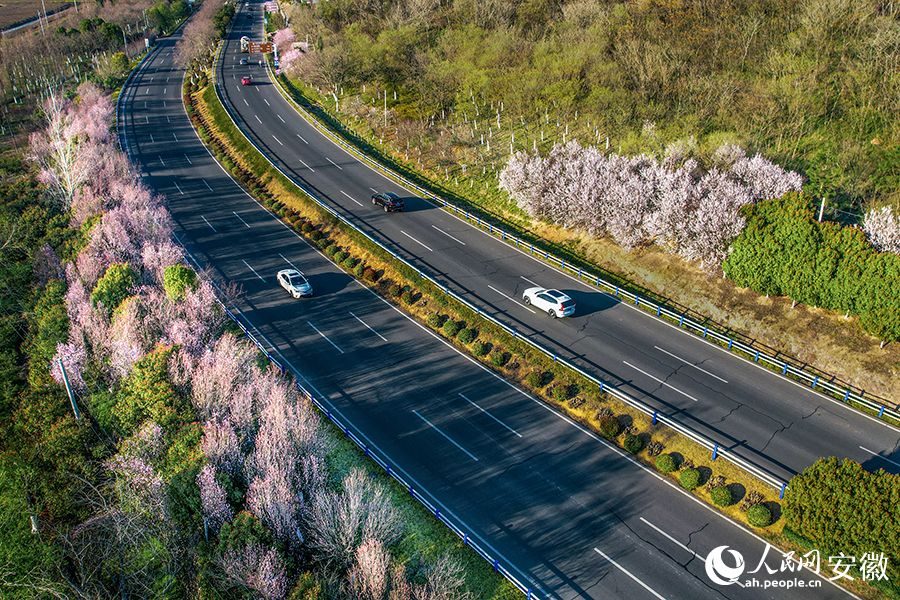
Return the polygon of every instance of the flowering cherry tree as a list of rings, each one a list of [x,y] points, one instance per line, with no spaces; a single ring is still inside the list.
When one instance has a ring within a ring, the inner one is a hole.
[[[233,512],[227,501],[226,493],[216,479],[216,470],[213,465],[207,464],[202,468],[197,477],[197,482],[199,487],[202,510],[208,526],[213,533],[217,533],[222,525],[233,517]]]
[[[863,227],[867,237],[878,250],[886,252],[900,253],[900,212],[895,213],[891,206],[885,206],[878,209],[870,209],[865,215]]]
[[[711,162],[716,165],[704,173],[695,160],[671,157],[661,162],[645,155],[630,157],[602,153],[597,148],[580,146],[576,141],[554,146],[545,157],[529,152],[514,153],[500,174],[499,183],[528,215],[570,228],[578,228],[595,235],[607,234],[626,249],[651,242],[711,269],[718,269],[725,257],[730,243],[746,225],[739,208],[746,204],[800,190],[803,182],[799,174],[785,170],[759,155],[748,157],[738,146],[726,145],[716,151]]]

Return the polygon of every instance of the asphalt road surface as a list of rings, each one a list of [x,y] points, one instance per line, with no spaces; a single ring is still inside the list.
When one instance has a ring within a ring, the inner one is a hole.
[[[123,143],[149,186],[165,196],[181,241],[194,259],[219,282],[234,282],[244,289],[236,307],[280,360],[301,375],[339,415],[462,529],[487,549],[542,598],[839,598],[847,593],[805,571],[798,580],[818,588],[764,590],[712,584],[705,572],[705,556],[723,544],[742,553],[749,571],[759,562],[766,545],[756,537],[472,361],[343,273],[242,191],[221,169],[195,135],[180,101],[182,70],[173,64],[175,37],[162,40],[124,91]],[[275,272],[292,264],[307,274],[316,296],[295,301],[276,285]],[[777,567],[780,562],[770,554],[767,564]],[[793,576],[765,577],[785,581]],[[248,94],[263,94],[250,87]]]
[[[821,457],[832,455],[854,458],[868,468],[900,472],[900,430],[778,376],[646,314],[560,272],[474,228],[370,169],[327,139],[301,117],[271,83],[260,54],[251,55],[248,65],[240,65],[239,36],[261,39],[263,12],[259,5],[238,15],[218,68],[219,85],[229,109],[243,131],[288,175],[316,191],[352,222],[479,307],[581,367],[753,463],[784,481]],[[554,320],[521,302],[523,290],[536,285],[563,290],[578,302],[575,316]],[[387,214],[369,202],[374,190],[395,192],[406,199],[407,212]],[[254,86],[240,86],[241,75],[252,74]]]

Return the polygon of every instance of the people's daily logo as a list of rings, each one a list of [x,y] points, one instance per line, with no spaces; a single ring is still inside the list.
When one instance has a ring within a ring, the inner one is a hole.
[[[720,546],[713,549],[707,557],[705,565],[706,574],[713,583],[724,586],[733,584],[737,582],[743,573],[745,568],[745,562],[743,557],[738,551],[731,549],[727,546]],[[726,552],[731,556],[729,561],[725,558]],[[731,565],[725,563],[731,562]]]

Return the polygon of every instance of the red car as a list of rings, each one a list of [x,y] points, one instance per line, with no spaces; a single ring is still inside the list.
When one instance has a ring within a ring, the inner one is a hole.
[[[241,83],[243,86],[247,86],[252,84],[252,77],[250,76],[243,76],[241,79]]]

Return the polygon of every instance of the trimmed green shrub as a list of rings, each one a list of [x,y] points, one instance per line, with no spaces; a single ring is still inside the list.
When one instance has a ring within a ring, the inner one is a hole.
[[[312,231],[313,231],[314,227],[310,222],[304,222],[301,226],[301,231],[304,233],[308,233]]]
[[[427,321],[430,326],[436,329],[441,328],[445,321],[446,317],[437,313],[433,313],[428,316]]]
[[[677,470],[678,466],[676,458],[671,454],[662,454],[657,457],[655,464],[658,471],[665,474],[671,473]]]
[[[449,318],[443,325],[443,330],[447,337],[451,338],[455,338],[462,328],[461,324],[456,322]]]
[[[340,249],[340,247],[335,244],[329,244],[325,249],[325,253],[329,256],[334,256]]]
[[[616,417],[611,415],[600,417],[599,424],[599,430],[602,435],[608,439],[612,439],[619,435],[621,431],[621,425]]]
[[[340,251],[335,253],[334,258],[334,259],[337,264],[341,264],[349,255],[348,253],[342,250]]]
[[[91,294],[91,300],[94,307],[101,303],[110,314],[129,295],[131,290],[137,284],[137,276],[127,263],[117,263],[109,266],[105,273],[97,282]]]
[[[191,269],[181,264],[176,264],[165,267],[163,275],[163,284],[166,295],[171,301],[176,302],[183,299],[188,289],[192,289],[196,287],[197,281],[196,273]]]
[[[733,497],[730,490],[726,485],[713,488],[710,492],[710,496],[714,504],[722,507],[731,505],[733,502]]]
[[[411,290],[405,290],[401,295],[401,300],[406,304],[410,304],[415,303],[416,297],[415,293]]]
[[[325,248],[331,244],[331,243],[330,239],[326,237],[323,237],[317,240],[314,240],[314,244],[319,248],[324,250]]]
[[[698,468],[688,468],[681,472],[679,476],[679,482],[684,489],[692,490],[700,485],[701,474]]]
[[[481,341],[477,341],[472,345],[472,350],[473,354],[477,357],[482,357],[488,354],[492,346],[489,343]]]
[[[478,332],[475,328],[466,328],[460,332],[458,338],[462,343],[466,344],[470,344],[477,338]]]
[[[766,527],[772,523],[772,515],[770,509],[763,504],[756,504],[747,511],[747,517],[748,521],[752,526],[760,528]]]
[[[343,260],[342,263],[343,266],[348,269],[353,269],[359,263],[359,259],[349,256]]]
[[[629,433],[625,435],[623,442],[623,446],[625,450],[632,454],[636,454],[643,448],[644,444],[643,440],[640,436]]]
[[[510,357],[509,353],[498,350],[500,349],[495,349],[491,356],[491,363],[495,366],[500,367],[504,365],[509,361]]]
[[[562,403],[569,399],[572,395],[570,390],[571,386],[565,382],[560,382],[552,388],[551,393],[552,398],[556,401]]]
[[[539,388],[543,386],[543,377],[541,373],[534,371],[527,373],[525,379],[526,383],[533,388]]]
[[[357,278],[362,278],[364,274],[366,267],[361,261],[354,269],[354,273]]]

